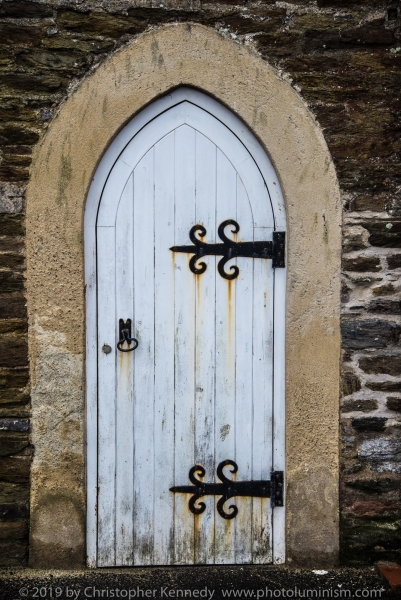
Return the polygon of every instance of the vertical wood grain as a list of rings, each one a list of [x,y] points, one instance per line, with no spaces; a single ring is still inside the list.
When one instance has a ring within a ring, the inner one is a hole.
[[[155,329],[154,316],[154,248],[154,150],[150,149],[134,170],[134,296],[135,336],[140,342],[135,352],[134,373],[135,386],[134,400],[134,564],[145,565],[153,563],[154,547],[154,518],[153,514],[154,480],[154,336]]]
[[[195,461],[194,448],[195,408],[194,404],[195,392],[195,276],[190,270],[188,264],[189,257],[185,254],[174,253],[174,263],[176,272],[175,283],[175,337],[174,341],[175,365],[175,485],[186,485],[188,481],[188,471]],[[182,126],[175,131],[175,245],[188,244],[188,234],[196,219],[195,206],[195,131],[187,126]],[[194,560],[194,517],[188,508],[188,494],[175,494],[174,538],[175,564],[191,564]]]

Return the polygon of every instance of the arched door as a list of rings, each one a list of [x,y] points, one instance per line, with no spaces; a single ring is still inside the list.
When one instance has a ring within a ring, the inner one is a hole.
[[[284,292],[283,261],[282,214],[276,215],[273,208],[280,200],[279,183],[262,149],[246,128],[226,109],[200,92],[179,89],[161,104],[139,114],[130,125],[134,135],[118,152],[101,192],[96,227],[97,318],[91,320],[97,329],[97,358],[96,373],[98,404],[97,493],[97,566],[217,563],[266,563],[283,560],[283,507],[272,508],[272,494],[280,495],[271,480],[271,471],[283,471]]]

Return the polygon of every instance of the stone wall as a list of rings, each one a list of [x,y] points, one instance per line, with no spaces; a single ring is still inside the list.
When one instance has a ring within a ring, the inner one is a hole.
[[[356,2],[349,0],[300,0],[296,3],[243,0],[236,2],[151,2],[63,0],[47,1],[4,0],[0,5],[0,230],[0,330],[3,336],[0,351],[0,555],[3,564],[26,565],[28,546],[29,461],[33,450],[29,444],[29,395],[26,313],[24,295],[24,188],[28,179],[32,150],[68,92],[109,53],[139,33],[168,22],[181,21],[198,22],[216,29],[221,35],[255,47],[302,95],[324,130],[337,169],[344,202],[343,370],[342,527],[342,561],[353,564],[370,563],[379,558],[401,560],[401,358],[399,344],[401,330],[400,285],[401,254],[400,69],[401,62],[400,5],[399,0]]]

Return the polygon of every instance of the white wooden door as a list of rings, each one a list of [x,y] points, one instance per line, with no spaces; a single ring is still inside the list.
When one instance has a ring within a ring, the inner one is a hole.
[[[97,278],[97,393],[98,397],[97,444],[97,566],[216,563],[268,563],[273,561],[273,516],[269,498],[236,497],[225,502],[226,511],[234,504],[239,511],[235,519],[223,519],[217,509],[218,496],[206,496],[200,500],[207,506],[202,514],[193,514],[189,508],[190,494],[170,492],[170,487],[189,485],[189,469],[196,464],[205,468],[204,482],[219,482],[215,471],[222,460],[236,461],[238,472],[224,471],[228,478],[240,480],[269,480],[274,465],[273,450],[274,355],[275,275],[271,260],[239,257],[226,264],[226,273],[234,263],[240,272],[232,281],[221,276],[216,266],[221,257],[210,255],[201,260],[208,266],[202,274],[194,274],[189,267],[190,254],[170,250],[175,245],[190,245],[189,232],[196,223],[205,227],[204,243],[219,243],[218,226],[227,219],[235,220],[241,229],[235,234],[233,225],[225,228],[226,237],[240,241],[271,240],[275,225],[272,204],[265,178],[246,146],[220,119],[193,102],[184,99],[143,126],[120,154],[109,173],[102,192],[96,226]],[[117,351],[119,319],[131,319],[138,348],[131,352]]]

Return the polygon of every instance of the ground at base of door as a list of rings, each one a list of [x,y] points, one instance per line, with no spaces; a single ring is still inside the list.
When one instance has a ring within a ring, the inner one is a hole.
[[[177,598],[215,600],[245,598],[260,600],[268,598],[365,598],[395,599],[400,597],[396,590],[397,570],[394,563],[381,563],[380,566],[363,568],[305,569],[265,566],[230,566],[164,567],[69,570],[43,570],[8,568],[0,569],[0,600],[15,600],[23,598],[46,598],[80,600],[104,598],[108,599],[123,598],[128,600],[146,598],[166,599]]]

